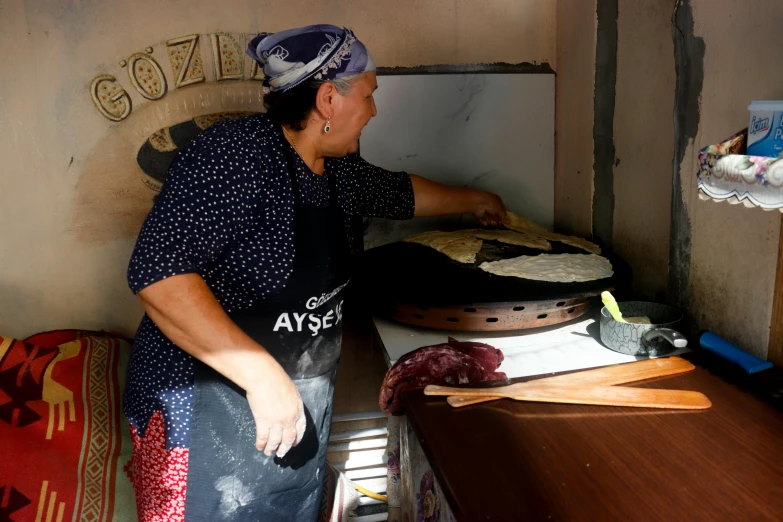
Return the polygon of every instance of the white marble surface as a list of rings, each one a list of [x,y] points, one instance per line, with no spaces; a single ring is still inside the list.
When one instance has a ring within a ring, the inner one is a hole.
[[[451,332],[421,329],[398,324],[384,319],[375,318],[374,322],[387,352],[388,361],[391,365],[401,356],[420,347],[443,343],[451,336],[461,341],[473,341],[487,343],[503,351],[505,359],[499,369],[512,378],[576,370],[636,361],[642,359],[608,350],[600,341],[598,320],[594,317],[586,315],[573,321],[552,327],[506,332]],[[690,351],[686,348],[665,355],[676,355]]]
[[[461,186],[470,186],[499,193],[509,208],[547,227],[552,227],[554,211],[554,74],[431,74],[418,75],[381,76],[375,98],[378,114],[363,131],[360,143],[361,155],[370,162],[386,169],[415,173],[440,182]],[[372,220],[365,242],[368,248],[400,239],[412,233],[438,227],[438,219],[407,222]]]

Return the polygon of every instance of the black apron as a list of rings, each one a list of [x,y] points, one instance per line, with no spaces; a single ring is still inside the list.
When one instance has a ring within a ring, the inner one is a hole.
[[[273,355],[293,380],[303,400],[307,425],[303,440],[282,459],[267,456],[255,448],[256,428],[244,391],[209,367],[196,360],[193,415],[190,432],[185,521],[316,521],[320,511],[326,452],[331,423],[334,384],[341,347],[342,327],[342,301],[352,268],[344,216],[337,201],[335,187],[329,178],[330,205],[326,208],[303,203],[289,145],[285,144],[288,167],[295,198],[294,213],[295,256],[293,270],[283,289],[276,295],[251,309],[228,314],[244,331]]]

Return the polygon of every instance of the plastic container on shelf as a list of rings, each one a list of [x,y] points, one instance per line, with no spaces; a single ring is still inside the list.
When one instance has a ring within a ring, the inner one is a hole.
[[[752,101],[748,108],[750,115],[748,130],[747,155],[751,156],[774,157],[783,157],[783,101]]]

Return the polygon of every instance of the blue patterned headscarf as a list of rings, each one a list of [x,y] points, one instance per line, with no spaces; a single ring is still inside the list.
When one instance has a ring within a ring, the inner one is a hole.
[[[331,25],[314,25],[301,28],[292,29],[277,33],[262,33],[252,39],[248,46],[247,54],[262,66],[265,77],[263,82],[265,91],[286,91],[310,79],[330,80],[376,70],[375,65],[367,49],[354,35],[350,30]]]

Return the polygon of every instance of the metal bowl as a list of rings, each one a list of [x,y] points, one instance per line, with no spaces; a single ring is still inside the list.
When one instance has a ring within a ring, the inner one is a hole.
[[[648,316],[652,324],[642,324],[619,322],[614,320],[606,307],[602,308],[600,320],[600,339],[607,348],[620,353],[636,356],[649,356],[664,355],[676,349],[687,346],[687,339],[674,329],[683,319],[683,313],[676,308],[666,305],[648,302],[622,302],[617,304],[625,318]]]

